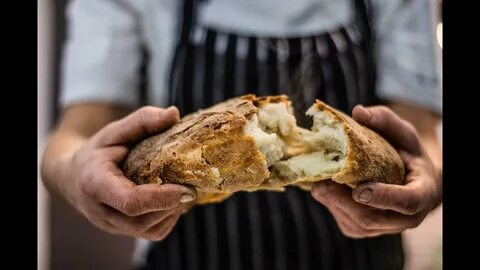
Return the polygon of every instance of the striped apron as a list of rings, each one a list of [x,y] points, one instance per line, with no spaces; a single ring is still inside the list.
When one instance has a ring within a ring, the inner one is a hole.
[[[292,100],[299,125],[308,127],[310,123],[304,116],[306,109],[318,98],[348,113],[357,103],[368,104],[375,103],[374,82],[374,69],[371,52],[372,44],[369,23],[367,19],[368,6],[356,1],[357,16],[350,25],[333,31],[312,36],[285,39],[253,37],[207,29],[195,24],[195,2],[186,0],[184,5],[182,26],[170,77],[170,103],[179,107],[182,115],[238,95],[253,93],[260,95],[288,94]],[[165,269],[179,270],[270,269],[286,270],[291,269],[402,269],[404,259],[400,234],[357,240],[344,236],[338,228],[334,219],[325,207],[313,199],[309,193],[296,188],[288,188],[285,193],[270,192],[238,193],[222,203],[194,208],[181,218],[171,234],[163,242],[150,243],[142,270]]]

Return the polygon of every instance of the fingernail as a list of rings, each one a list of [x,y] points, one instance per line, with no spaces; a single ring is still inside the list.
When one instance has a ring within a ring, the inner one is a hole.
[[[193,201],[194,200],[194,196],[193,195],[188,193],[183,193],[180,199],[181,204],[182,203],[188,203]]]
[[[360,193],[358,197],[358,201],[365,203],[369,202],[372,198],[372,189],[370,188],[366,188]]]
[[[317,186],[317,194],[321,196],[323,196],[327,193],[329,184],[328,182],[326,183],[319,183]]]

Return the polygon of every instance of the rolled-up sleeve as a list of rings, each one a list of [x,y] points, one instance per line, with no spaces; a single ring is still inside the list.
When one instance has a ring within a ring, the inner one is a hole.
[[[371,2],[374,16],[373,25],[376,37],[377,52],[376,56],[377,70],[377,81],[376,90],[379,98],[390,101],[400,101],[423,107],[437,113],[442,113],[442,98],[440,82],[440,71],[438,52],[438,48],[435,43],[435,29],[434,4],[433,0],[376,0]]]
[[[140,41],[135,11],[119,0],[72,0],[68,6],[66,15],[68,28],[61,69],[61,82],[60,105],[64,107],[74,103],[87,102],[105,102],[130,106],[138,106],[139,102],[138,83],[139,85],[138,71],[141,59]]]

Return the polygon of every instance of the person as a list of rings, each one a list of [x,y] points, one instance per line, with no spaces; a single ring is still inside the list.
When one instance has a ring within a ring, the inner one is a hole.
[[[301,0],[293,2],[284,0],[210,0],[206,1],[150,0],[72,0],[68,7],[68,35],[64,53],[61,95],[62,116],[50,139],[42,160],[42,178],[47,188],[65,199],[92,223],[104,231],[140,238],[135,263],[138,269],[403,269],[404,258],[400,233],[421,223],[425,216],[442,201],[441,156],[435,128],[441,118],[441,96],[433,36],[432,0],[353,1]],[[301,125],[308,126],[309,120],[303,114],[316,97],[352,115],[359,122],[377,131],[396,147],[406,167],[406,185],[367,183],[353,189],[328,181],[319,182],[310,193],[289,187],[285,193],[269,192],[238,193],[223,203],[195,207],[183,215],[184,206],[195,199],[196,191],[192,187],[170,184],[149,184],[136,186],[122,174],[121,164],[133,144],[150,135],[160,133],[179,120],[182,115],[244,93],[263,95],[288,94],[294,102],[295,113]],[[147,81],[142,81],[141,70],[144,62]]]

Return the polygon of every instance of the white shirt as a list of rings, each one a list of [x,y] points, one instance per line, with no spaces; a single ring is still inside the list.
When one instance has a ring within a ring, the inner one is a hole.
[[[73,103],[93,101],[102,101],[134,106],[139,106],[138,71],[141,59],[141,49],[145,48],[149,54],[147,92],[148,104],[167,107],[167,78],[181,19],[181,0],[71,0],[67,10],[68,31],[63,60],[61,104],[67,106]],[[378,74],[376,87],[378,96],[388,100],[398,100],[422,106],[441,113],[441,92],[439,82],[438,61],[434,39],[433,0],[371,0],[374,15],[373,27],[376,37],[376,57]],[[199,7],[198,24],[217,29],[259,36],[299,36],[331,30],[349,24],[354,13],[352,0],[208,0]]]

